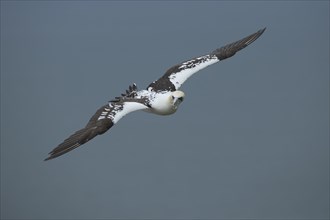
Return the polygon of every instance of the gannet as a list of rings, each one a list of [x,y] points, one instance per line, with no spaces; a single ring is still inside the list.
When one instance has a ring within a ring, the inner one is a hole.
[[[49,153],[49,155],[45,160],[49,160],[60,156],[86,143],[95,137],[104,133],[116,124],[121,118],[129,113],[140,110],[159,115],[170,115],[176,112],[178,108],[185,98],[185,92],[178,90],[184,82],[195,73],[209,66],[227,58],[232,57],[235,53],[248,46],[262,35],[266,28],[264,28],[242,39],[219,48],[205,55],[182,62],[169,68],[162,77],[157,80],[152,82],[145,90],[138,90],[135,83],[128,88],[121,96],[116,97],[107,104],[98,109],[88,122],[85,127],[77,131],[66,139]]]

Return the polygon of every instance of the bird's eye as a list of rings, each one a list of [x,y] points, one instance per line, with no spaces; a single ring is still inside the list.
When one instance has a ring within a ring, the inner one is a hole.
[[[176,98],[172,95],[173,96],[171,96],[173,100]]]

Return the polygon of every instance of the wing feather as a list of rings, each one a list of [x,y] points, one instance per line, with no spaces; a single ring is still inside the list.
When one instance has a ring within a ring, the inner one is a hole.
[[[60,156],[78,147],[87,142],[95,137],[104,133],[108,130],[115,124],[124,116],[131,112],[149,108],[137,99],[136,101],[132,100],[128,101],[110,102],[110,103],[99,108],[96,112],[90,119],[85,127],[77,131],[66,139],[49,153],[49,156],[45,160],[49,160]]]
[[[152,83],[148,86],[148,90],[152,89],[158,91],[163,91],[161,90],[170,91],[174,91],[180,88],[183,83],[191,76],[195,73],[202,69],[206,68],[208,66],[230,57],[240,50],[244,48],[253,42],[257,39],[262,35],[266,28],[264,28],[240,40],[224,46],[215,50],[209,54],[192,59],[176,65],[167,70],[165,74],[160,78]]]

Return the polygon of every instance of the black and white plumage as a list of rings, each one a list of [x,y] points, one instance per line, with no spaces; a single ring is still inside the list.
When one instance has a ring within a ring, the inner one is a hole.
[[[266,28],[264,28],[240,40],[224,46],[215,50],[209,54],[192,59],[176,65],[167,70],[163,76],[149,85],[146,90],[138,90],[136,85],[134,84],[123,94],[97,110],[85,127],[79,130],[66,139],[49,153],[49,155],[45,160],[53,159],[66,153],[76,148],[92,139],[96,136],[104,133],[108,130],[124,116],[129,113],[140,110],[160,115],[167,115],[175,113],[178,107],[183,100],[185,95],[182,91],[178,90],[185,81],[196,72],[208,66],[230,57],[253,42],[262,35]]]

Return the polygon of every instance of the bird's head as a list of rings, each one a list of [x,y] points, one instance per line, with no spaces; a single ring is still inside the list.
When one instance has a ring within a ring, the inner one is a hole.
[[[171,105],[174,107],[175,111],[184,99],[185,95],[184,92],[178,90],[173,92],[172,92],[170,96],[170,101]]]

